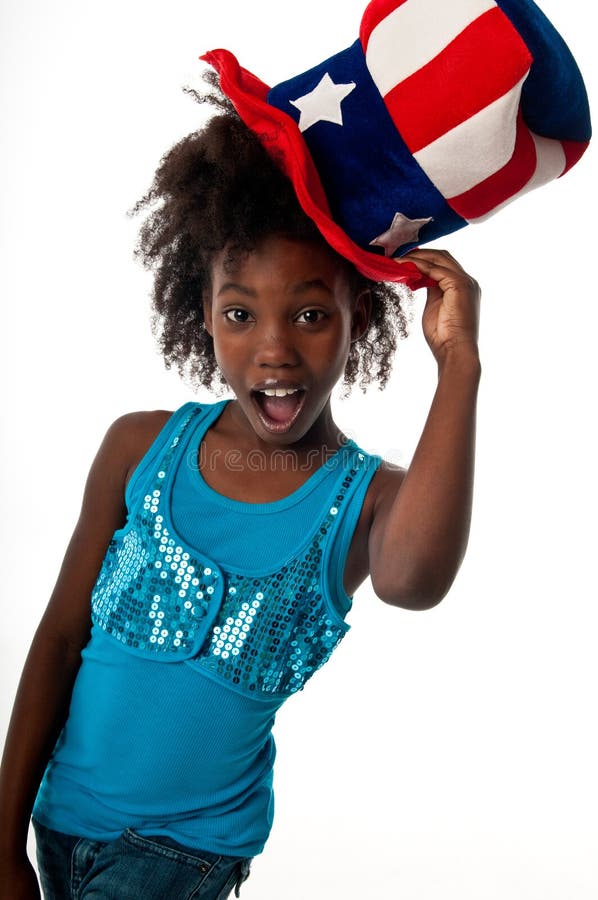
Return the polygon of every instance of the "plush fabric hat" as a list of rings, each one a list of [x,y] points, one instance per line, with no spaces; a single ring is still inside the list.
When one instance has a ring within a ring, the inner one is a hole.
[[[414,289],[428,283],[410,262],[398,266],[396,258],[416,246],[488,217],[514,198],[565,173],[582,156],[591,136],[589,108],[582,78],[567,45],[532,0],[374,0],[365,9],[357,42],[306,72],[271,88],[242,67],[228,50],[213,50],[202,57],[218,71],[221,85],[243,119],[284,168],[293,183],[301,207],[314,220],[326,241],[370,279],[405,282]]]

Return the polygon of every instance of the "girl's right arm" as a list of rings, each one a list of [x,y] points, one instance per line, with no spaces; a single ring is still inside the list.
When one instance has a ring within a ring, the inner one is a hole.
[[[40,895],[33,869],[27,858],[26,843],[31,811],[45,768],[67,716],[73,684],[81,662],[81,651],[88,641],[90,630],[90,596],[108,545],[115,530],[124,524],[126,516],[124,494],[127,475],[140,457],[139,440],[146,427],[146,418],[140,429],[140,419],[148,414],[124,415],[110,427],[90,469],[79,518],[70,542],[51,598],[34,637],[21,678],[8,731],[0,775],[0,900],[37,900]]]

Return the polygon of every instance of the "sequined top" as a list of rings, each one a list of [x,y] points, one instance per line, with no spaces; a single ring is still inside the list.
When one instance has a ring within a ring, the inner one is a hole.
[[[348,599],[342,588],[343,565],[368,485],[381,460],[348,441],[289,498],[269,504],[244,504],[215,494],[193,468],[194,450],[229,400],[211,404],[188,403],[173,415],[140,464],[127,491],[128,519],[112,538],[91,596],[92,633],[75,686],[68,720],[40,789],[33,815],[51,828],[101,840],[114,839],[126,826],[145,834],[164,833],[187,845],[226,854],[254,855],[262,850],[272,823],[272,771],[275,749],[271,731],[277,709],[325,663],[350,628],[343,619]],[[238,515],[235,543],[240,544],[241,513],[275,509],[275,514],[265,516],[261,534],[255,525],[251,533],[251,564],[234,565],[233,547],[212,546],[209,524],[198,504],[193,546],[180,535],[172,500],[179,482],[190,477]],[[268,545],[268,535],[292,521],[301,540],[272,565],[260,566],[260,548]]]

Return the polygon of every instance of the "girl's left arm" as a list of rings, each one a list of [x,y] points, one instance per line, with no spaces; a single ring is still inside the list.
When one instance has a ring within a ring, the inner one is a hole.
[[[368,546],[372,584],[377,595],[390,604],[412,609],[425,609],[436,605],[448,592],[464,557],[470,529],[474,473],[476,401],[481,369],[478,348],[478,334],[480,290],[477,284],[447,252],[436,250],[416,250],[403,257],[415,263],[421,271],[437,282],[437,287],[429,289],[422,322],[425,337],[438,363],[438,383],[425,426],[410,465],[397,490],[390,490],[379,496],[374,511]]]

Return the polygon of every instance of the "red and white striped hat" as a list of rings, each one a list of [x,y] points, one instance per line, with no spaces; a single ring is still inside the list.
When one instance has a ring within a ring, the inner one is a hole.
[[[588,102],[582,77],[563,39],[532,0],[373,0],[365,10],[357,42],[315,67],[271,89],[241,66],[227,50],[214,50],[202,57],[218,70],[222,87],[247,125],[255,131],[292,180],[300,203],[329,243],[370,279],[405,282],[415,289],[425,281],[412,264],[397,265],[397,257],[414,247],[486,218],[516,197],[565,173],[582,156],[591,136]]]

